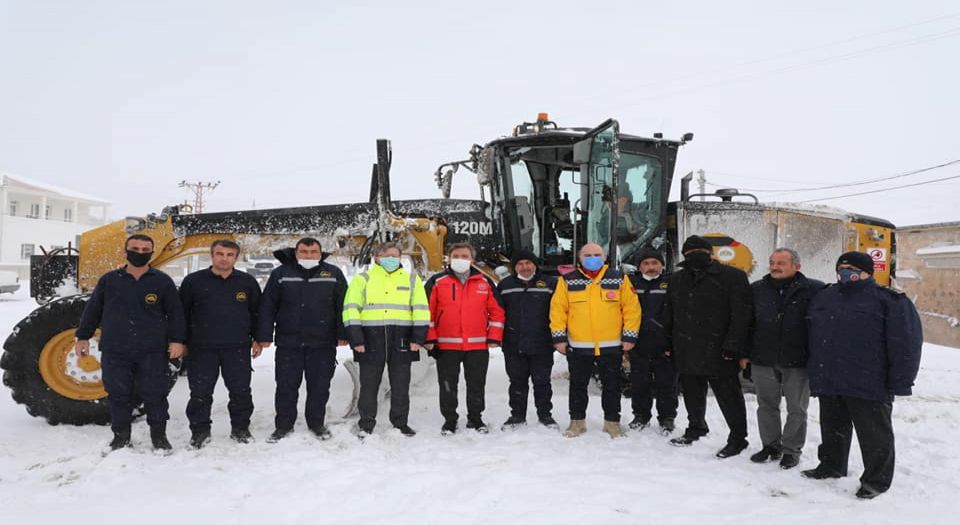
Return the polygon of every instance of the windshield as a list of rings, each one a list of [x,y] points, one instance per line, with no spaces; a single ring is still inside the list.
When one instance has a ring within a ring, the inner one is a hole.
[[[610,238],[611,232],[610,219],[614,198],[615,147],[616,133],[612,126],[595,136],[590,155],[588,196],[586,206],[588,214],[587,235],[587,242],[599,244],[606,251],[611,247]]]
[[[621,259],[649,240],[656,232],[664,203],[662,197],[662,173],[660,161],[655,158],[621,151],[619,171],[621,175],[617,190],[617,223],[615,232],[619,248],[618,253]]]

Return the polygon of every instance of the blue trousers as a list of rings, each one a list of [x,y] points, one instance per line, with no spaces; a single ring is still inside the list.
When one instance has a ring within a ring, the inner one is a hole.
[[[277,429],[287,430],[292,429],[297,417],[297,406],[300,386],[305,377],[307,391],[305,413],[305,418],[309,428],[318,429],[324,426],[326,405],[329,398],[329,389],[336,365],[336,348],[331,346],[322,348],[296,347],[278,347],[275,354],[275,372],[276,384],[275,407],[276,411],[275,424]]]
[[[186,410],[192,432],[209,431],[211,426],[210,416],[214,390],[221,373],[229,394],[228,409],[233,429],[248,429],[254,406],[251,391],[251,356],[249,344],[238,348],[191,348],[187,360],[188,378],[190,389],[190,397]]]
[[[107,400],[111,417],[111,427],[115,432],[128,431],[131,425],[135,394],[143,401],[149,426],[163,425],[169,419],[167,395],[169,390],[168,377],[169,362],[167,352],[134,352],[112,351],[102,353],[101,358],[102,377],[105,389],[108,394]]]

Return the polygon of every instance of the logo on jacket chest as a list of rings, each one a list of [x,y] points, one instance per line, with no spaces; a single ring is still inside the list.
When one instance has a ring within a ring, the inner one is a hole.
[[[144,296],[144,300],[146,304],[151,305],[156,304],[159,300],[159,298],[157,294],[153,293],[149,293]]]
[[[333,276],[331,272],[327,271],[322,271],[319,273],[319,277],[331,277]]]
[[[248,297],[246,293],[247,292],[240,291],[235,294],[235,300],[238,302],[244,302],[246,301]]]
[[[545,288],[547,287],[547,283],[545,281],[541,280],[539,281],[537,281],[535,285],[538,288]]]

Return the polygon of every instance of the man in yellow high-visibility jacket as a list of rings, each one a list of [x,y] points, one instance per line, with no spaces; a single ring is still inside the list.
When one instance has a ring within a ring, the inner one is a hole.
[[[593,243],[584,245],[579,254],[580,264],[577,269],[565,275],[559,280],[551,302],[550,326],[555,349],[567,356],[570,379],[569,397],[570,425],[564,433],[565,437],[576,437],[586,432],[586,410],[588,402],[588,386],[595,362],[598,368],[602,387],[602,404],[604,415],[603,431],[615,438],[624,436],[620,423],[620,368],[624,353],[635,346],[639,332],[641,313],[639,301],[630,281],[621,272],[606,265],[604,249]]]
[[[404,436],[412,436],[416,433],[408,424],[411,362],[419,359],[419,351],[425,340],[430,321],[430,312],[422,280],[414,273],[409,273],[400,266],[400,249],[395,243],[384,243],[377,248],[374,262],[368,270],[354,277],[347,290],[343,312],[343,319],[360,373],[359,414],[358,435],[362,439],[372,434],[376,421],[378,393],[385,367],[388,367],[391,394],[390,421]]]

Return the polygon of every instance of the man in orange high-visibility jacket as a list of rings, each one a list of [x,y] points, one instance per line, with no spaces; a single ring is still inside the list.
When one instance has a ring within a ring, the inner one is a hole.
[[[564,435],[568,437],[576,437],[586,432],[587,387],[596,362],[602,385],[602,404],[604,415],[604,431],[613,438],[624,437],[620,424],[620,368],[624,352],[631,350],[636,343],[639,332],[641,313],[639,301],[630,281],[621,272],[606,265],[604,250],[600,245],[590,243],[582,247],[579,256],[580,264],[577,269],[565,275],[559,280],[551,302],[550,325],[555,348],[567,356],[570,377],[569,404],[571,422]]]

